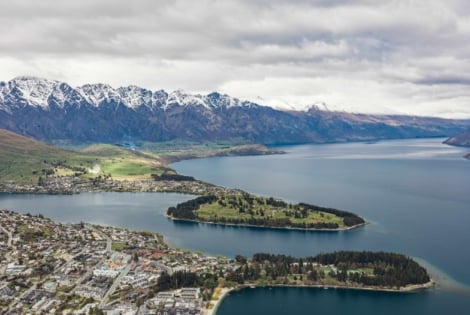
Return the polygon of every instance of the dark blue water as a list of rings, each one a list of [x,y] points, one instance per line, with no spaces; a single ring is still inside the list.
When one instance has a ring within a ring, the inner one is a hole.
[[[23,212],[40,213],[60,221],[71,222],[84,221],[160,232],[174,246],[230,256],[238,254],[250,255],[260,251],[304,256],[322,252],[345,249],[397,251],[421,259],[443,279],[444,286],[423,294],[397,294],[331,290],[284,289],[242,291],[232,295],[223,302],[217,315],[238,314],[337,314],[343,310],[353,314],[390,314],[393,310],[406,314],[463,314],[470,306],[470,296],[467,288],[457,285],[453,279],[464,284],[470,284],[470,251],[467,243],[470,239],[470,161],[461,158],[467,150],[440,144],[441,139],[388,141],[371,144],[362,143],[281,147],[289,154],[270,156],[213,158],[180,162],[171,165],[181,173],[228,187],[237,187],[255,193],[340,208],[358,213],[370,223],[366,227],[346,232],[317,232],[270,230],[253,228],[215,226],[205,224],[174,222],[164,217],[163,213],[168,207],[192,197],[179,194],[121,193],[99,193],[61,196],[0,195],[0,207]],[[273,307],[284,302],[286,307]]]
[[[412,295],[398,295],[382,293],[306,290],[304,294],[298,294],[302,289],[281,289],[245,291],[234,294],[222,304],[219,315],[241,313],[258,314],[266,312],[272,314],[311,314],[318,309],[320,314],[337,314],[346,310],[353,314],[394,314],[398,312],[409,314],[464,314],[470,306],[470,298],[466,285],[470,284],[470,251],[467,243],[470,238],[470,161],[461,158],[468,150],[448,146],[441,144],[442,139],[424,139],[426,140],[385,141],[372,144],[362,143],[294,146],[280,147],[289,154],[274,156],[216,158],[180,162],[172,165],[178,172],[192,175],[204,180],[230,187],[238,187],[254,193],[285,198],[292,201],[302,201],[354,211],[367,219],[370,225],[352,232],[328,233],[266,231],[255,235],[249,231],[251,242],[244,238],[245,232],[238,238],[244,245],[245,253],[253,252],[253,247],[258,250],[280,252],[300,256],[325,251],[353,249],[382,250],[400,252],[418,258],[432,270],[445,286],[424,294]]]
[[[34,195],[12,194],[0,194],[0,209],[8,209],[23,213],[42,214],[57,221],[68,223],[77,223],[82,221],[96,224],[109,225],[138,230],[156,231],[164,235],[169,242],[176,245],[180,237],[185,238],[189,235],[183,233],[168,219],[164,215],[167,208],[181,202],[194,198],[192,195],[169,193],[86,193],[77,195]]]
[[[377,314],[383,315],[412,314],[438,315],[447,314],[468,314],[468,308],[469,304],[465,297],[445,292],[438,292],[432,291],[415,294],[402,294],[366,291],[307,288],[257,288],[233,292],[224,299],[217,311],[217,315],[262,314],[292,314],[299,315],[322,314],[329,314],[333,315],[342,314],[362,315]]]

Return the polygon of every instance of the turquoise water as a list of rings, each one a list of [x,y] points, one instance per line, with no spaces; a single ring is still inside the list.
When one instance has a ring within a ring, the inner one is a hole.
[[[370,224],[362,228],[345,232],[320,232],[269,230],[258,228],[216,226],[198,223],[173,222],[162,215],[169,206],[193,197],[180,194],[120,193],[95,193],[70,196],[0,195],[0,207],[23,212],[39,213],[64,222],[84,221],[160,232],[174,246],[202,251],[206,253],[233,256],[239,253],[247,256],[260,251],[304,256],[329,251],[347,249],[396,251],[418,258],[436,273],[443,285],[422,294],[397,294],[356,291],[282,288],[249,290],[233,293],[222,303],[217,315],[242,314],[337,314],[346,312],[352,314],[466,314],[470,306],[470,297],[467,285],[470,284],[470,253],[467,242],[470,238],[470,161],[461,158],[467,150],[441,144],[442,139],[387,141],[370,144],[362,143],[290,146],[281,148],[289,154],[269,156],[211,158],[176,163],[171,166],[181,173],[228,187],[237,187],[253,193],[284,198],[296,202],[307,202],[353,211],[364,217]]]

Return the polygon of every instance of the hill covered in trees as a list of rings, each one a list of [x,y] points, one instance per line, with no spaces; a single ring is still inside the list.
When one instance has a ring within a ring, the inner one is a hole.
[[[315,229],[347,229],[365,224],[365,220],[353,213],[341,210],[316,206],[303,203],[295,204],[290,204],[272,197],[268,198],[255,196],[245,193],[237,195],[225,195],[217,196],[211,195],[198,197],[198,198],[181,203],[174,207],[170,207],[167,212],[169,216],[176,219],[191,220],[223,224],[246,225],[282,228]]]
[[[309,286],[318,285],[401,290],[408,288],[417,288],[432,285],[431,280],[426,270],[411,258],[401,254],[383,252],[357,251],[341,251],[332,253],[322,254],[310,257],[298,258],[290,256],[261,253],[255,254],[250,261],[240,255],[235,258],[242,266],[235,271],[230,272],[227,276],[227,280],[242,284],[253,283],[267,285],[305,285]]]

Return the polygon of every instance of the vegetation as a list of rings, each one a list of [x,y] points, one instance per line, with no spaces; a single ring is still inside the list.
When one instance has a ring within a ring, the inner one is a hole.
[[[410,258],[400,254],[380,252],[367,252],[340,251],[332,253],[303,258],[295,258],[291,256],[260,253],[254,255],[251,261],[240,259],[236,260],[243,265],[239,269],[228,274],[226,280],[243,284],[247,283],[272,284],[313,285],[317,284],[330,285],[342,285],[359,287],[363,286],[372,287],[394,288],[398,289],[410,285],[419,285],[428,283],[430,278],[426,270]]]
[[[129,243],[123,242],[112,242],[111,247],[112,250],[115,251],[122,251],[130,249],[134,248],[132,247],[134,246],[127,244]]]
[[[168,169],[160,161],[151,156],[111,145],[93,145],[81,151],[72,151],[50,146],[5,130],[0,130],[0,178],[4,181],[10,181],[20,184],[40,184],[46,177],[55,177],[68,176],[90,178],[101,176],[111,177],[115,179],[150,179],[150,173],[160,173]]]
[[[156,181],[164,181],[162,180],[171,181],[195,181],[195,178],[191,176],[187,176],[178,174],[173,172],[170,172],[166,171],[160,175],[158,174],[151,174],[152,179]]]
[[[194,199],[178,204],[174,207],[171,207],[167,210],[167,214],[173,217],[183,219],[193,220],[197,218],[195,212],[201,205],[215,201],[218,198],[215,196],[201,196]]]
[[[258,145],[240,145],[234,142],[226,143],[198,143],[177,141],[158,143],[150,143],[146,142],[137,146],[131,145],[94,144],[85,147],[73,145],[65,142],[60,143],[65,149],[48,145],[0,128],[0,177],[4,182],[8,181],[20,184],[28,184],[35,185],[40,184],[48,177],[58,177],[67,176],[87,178],[94,178],[99,176],[121,180],[153,180],[192,181],[194,177],[179,175],[167,167],[170,162],[185,159],[221,155],[267,154],[280,152]],[[136,151],[136,147],[141,151]]]
[[[302,203],[296,205],[288,204],[283,201],[272,198],[259,197],[247,194],[239,194],[241,195],[218,196],[204,196],[178,204],[176,207],[170,207],[166,213],[174,218],[226,224],[241,224],[272,227],[284,227],[310,229],[334,229],[357,226],[364,223],[363,219],[352,213],[340,210],[330,208],[326,208]]]
[[[240,138],[240,141],[212,142],[195,142],[179,140],[155,143],[147,142],[142,143],[139,149],[147,154],[151,155],[163,161],[167,164],[177,161],[188,159],[190,159],[217,156],[252,155],[279,154],[284,152],[272,149],[265,146],[256,144],[243,144],[244,142]]]
[[[184,287],[201,287],[203,290],[202,294],[205,301],[210,300],[212,296],[214,290],[217,286],[217,275],[212,273],[198,274],[193,272],[183,271],[176,271],[170,275],[166,272],[162,272],[157,282],[158,291],[163,291],[181,288]]]

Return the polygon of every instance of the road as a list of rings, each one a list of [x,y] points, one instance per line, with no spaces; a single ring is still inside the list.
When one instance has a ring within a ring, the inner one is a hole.
[[[160,263],[156,262],[156,266],[170,275],[173,273],[172,268],[166,266]]]
[[[5,227],[0,227],[0,228],[4,233],[8,235],[8,237],[7,246],[10,247],[12,246],[12,239],[13,241],[12,233],[4,228]]]
[[[113,283],[106,293],[104,297],[103,297],[99,306],[101,308],[104,306],[107,300],[114,292],[120,283],[121,279],[125,276],[127,275],[130,270],[134,265],[134,263],[129,263],[123,270],[116,278],[113,282]],[[104,233],[92,226],[93,225],[86,224],[85,227],[95,232],[100,235],[105,239],[106,239],[106,251],[109,256],[113,253],[112,246],[112,241],[110,237]]]
[[[116,278],[111,286],[106,293],[104,297],[103,297],[99,306],[101,308],[104,306],[109,296],[113,294],[115,290],[118,286],[119,285],[122,278],[127,275],[130,270],[134,265],[134,263],[129,263],[126,267]]]
[[[98,234],[103,238],[106,239],[106,251],[108,255],[112,253],[112,241],[110,237],[96,228],[89,224],[85,224],[85,228],[86,228],[97,233]]]

